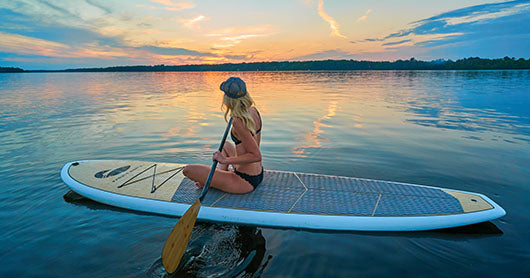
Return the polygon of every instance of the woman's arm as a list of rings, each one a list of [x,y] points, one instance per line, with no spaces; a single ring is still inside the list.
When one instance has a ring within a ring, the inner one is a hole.
[[[216,160],[223,164],[243,164],[257,162],[261,161],[261,153],[257,144],[254,138],[251,133],[244,125],[241,119],[237,118],[234,118],[233,123],[233,130],[236,132],[242,143],[241,143],[244,147],[247,152],[241,155],[238,155],[234,157],[230,157],[226,158],[220,153],[216,152],[214,155],[214,160]]]

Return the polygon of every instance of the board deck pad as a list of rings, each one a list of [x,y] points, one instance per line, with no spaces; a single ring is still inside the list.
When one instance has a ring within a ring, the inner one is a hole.
[[[440,189],[430,188],[423,188],[411,185],[332,176],[275,171],[265,171],[263,181],[254,192],[240,195],[224,193],[216,189],[210,189],[203,202],[205,206],[293,213],[349,215],[380,216],[427,215],[454,214],[464,212],[458,199]],[[198,198],[201,192],[190,179],[184,178],[171,201],[191,204]]]
[[[199,214],[199,218],[217,221],[286,227],[321,228],[343,230],[420,230],[469,224],[494,219],[505,215],[505,211],[486,196],[470,192],[396,182],[337,176],[281,171],[265,170],[263,182],[252,192],[245,194],[230,194],[211,188],[201,203],[203,208]],[[183,175],[184,164],[115,160],[87,160],[65,164],[61,173],[62,178],[69,186],[80,194],[101,202],[120,207],[150,212],[181,216],[188,207],[198,199],[202,191],[194,183]]]

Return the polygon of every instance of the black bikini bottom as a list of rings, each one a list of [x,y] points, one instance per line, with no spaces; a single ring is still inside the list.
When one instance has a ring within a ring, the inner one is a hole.
[[[249,175],[245,173],[240,172],[236,170],[234,170],[235,175],[236,174],[251,184],[255,190],[258,185],[262,182],[263,178],[263,167],[262,170],[260,174],[256,175]]]

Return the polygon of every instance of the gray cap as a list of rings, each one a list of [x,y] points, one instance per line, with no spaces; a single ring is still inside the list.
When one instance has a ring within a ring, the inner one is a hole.
[[[220,90],[222,90],[225,94],[227,96],[231,98],[239,98],[244,96],[247,94],[246,85],[244,81],[238,77],[230,77],[230,78],[223,82],[220,86]]]

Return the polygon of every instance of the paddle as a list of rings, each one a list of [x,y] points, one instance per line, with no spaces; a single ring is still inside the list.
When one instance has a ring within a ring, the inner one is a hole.
[[[164,246],[162,253],[162,263],[167,272],[171,274],[176,270],[184,253],[191,235],[201,204],[201,202],[205,196],[209,188],[210,183],[218,163],[217,161],[214,161],[208,177],[201,194],[199,198],[184,214],[179,220],[171,232]],[[225,142],[232,123],[232,118],[230,118],[219,147],[219,151],[222,151]]]

